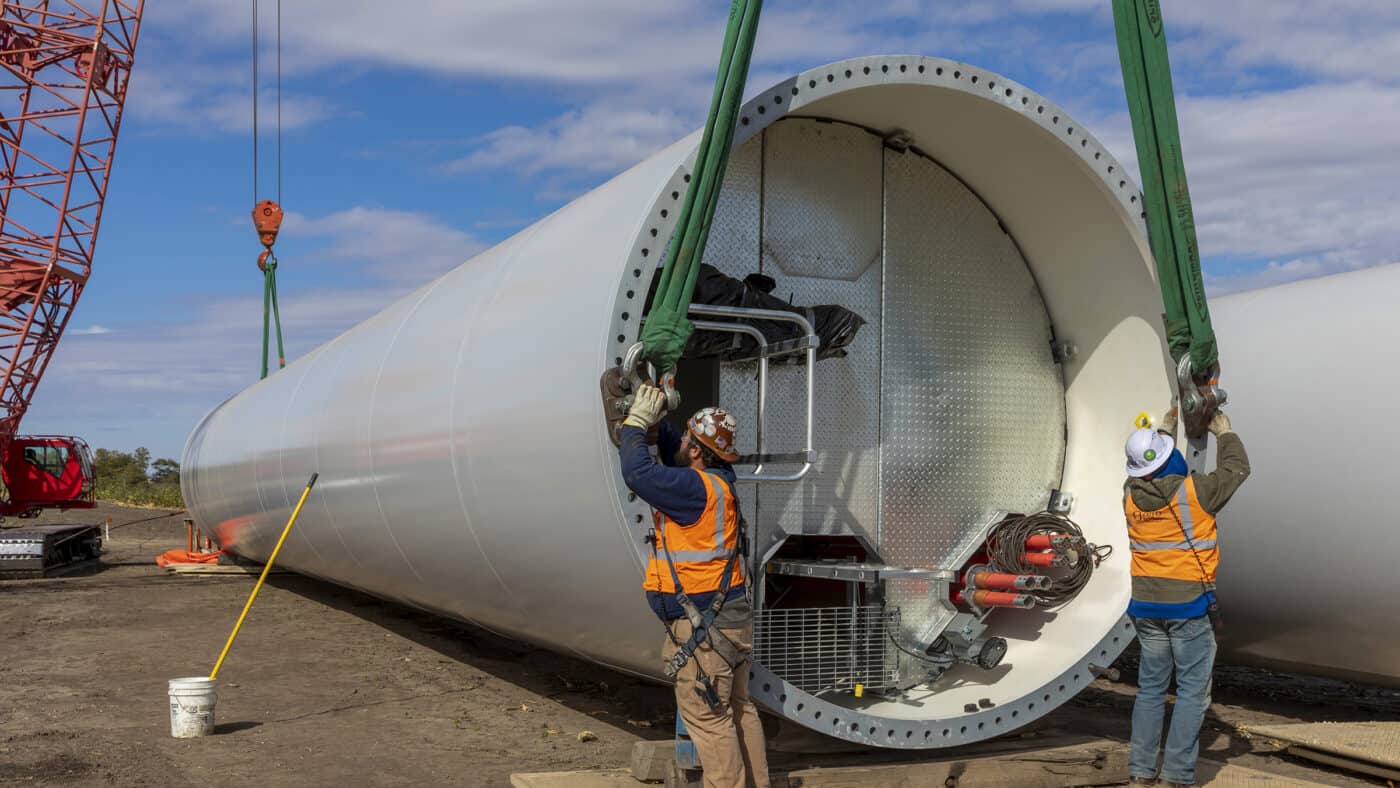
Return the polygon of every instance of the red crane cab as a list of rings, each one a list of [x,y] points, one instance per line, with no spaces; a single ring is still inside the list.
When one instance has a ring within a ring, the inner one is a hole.
[[[96,503],[92,452],[87,443],[81,439],[70,436],[31,436],[15,436],[9,443],[0,464],[4,485],[8,492],[8,500],[0,504],[0,516],[30,516],[45,508],[93,508]]]

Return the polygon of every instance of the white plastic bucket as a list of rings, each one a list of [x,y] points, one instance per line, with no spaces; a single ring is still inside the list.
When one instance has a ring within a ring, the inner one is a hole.
[[[190,738],[213,734],[215,724],[216,680],[205,677],[190,677],[169,680],[169,693],[171,735],[176,738]]]

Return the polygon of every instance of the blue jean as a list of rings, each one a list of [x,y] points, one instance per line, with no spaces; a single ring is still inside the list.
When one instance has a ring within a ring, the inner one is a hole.
[[[1165,752],[1160,777],[1172,783],[1192,784],[1194,780],[1201,725],[1211,701],[1212,672],[1216,651],[1215,636],[1207,616],[1187,619],[1133,618],[1141,648],[1137,697],[1133,707],[1130,772],[1133,777],[1152,778],[1157,776],[1157,760],[1166,708],[1166,693],[1175,668],[1177,697],[1165,746]]]

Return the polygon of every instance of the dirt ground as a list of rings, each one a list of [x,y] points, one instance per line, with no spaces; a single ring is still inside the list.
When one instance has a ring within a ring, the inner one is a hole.
[[[627,766],[632,744],[640,738],[669,739],[673,722],[670,690],[315,580],[284,573],[271,577],[220,676],[217,736],[179,741],[169,737],[166,680],[208,673],[254,581],[250,576],[171,576],[152,562],[158,553],[185,543],[180,516],[105,505],[91,512],[43,516],[48,522],[114,522],[101,565],[60,578],[0,582],[0,784],[87,786],[293,786],[508,785],[510,773]],[[1293,761],[1233,729],[1250,721],[1400,719],[1400,692],[1228,667],[1218,673],[1214,708],[1203,740],[1206,757],[1338,786],[1383,784]],[[1127,656],[1122,684],[1102,681],[1036,727],[1125,739],[1129,729],[1131,656]],[[775,769],[821,764],[824,755],[774,754]],[[870,762],[910,757],[872,752],[857,756]]]

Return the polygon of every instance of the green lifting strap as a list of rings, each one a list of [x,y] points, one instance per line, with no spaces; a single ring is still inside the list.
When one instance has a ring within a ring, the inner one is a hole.
[[[261,378],[266,378],[269,370],[269,341],[270,321],[275,327],[279,370],[285,367],[285,356],[278,303],[275,272],[277,267],[277,259],[269,253],[264,271],[264,308],[262,338],[262,355]]]
[[[700,267],[700,255],[704,250],[726,166],[742,101],[761,8],[761,0],[732,0],[722,53],[706,125],[697,151],[694,168],[668,249],[657,290],[641,335],[643,357],[663,373],[674,369],[693,330],[687,315]]]
[[[1201,272],[1196,234],[1180,140],[1160,0],[1113,0],[1115,26],[1126,94],[1138,156],[1151,249],[1155,259],[1165,312],[1168,346],[1173,360],[1178,361],[1189,352],[1193,371],[1201,375],[1215,367],[1218,355]]]

